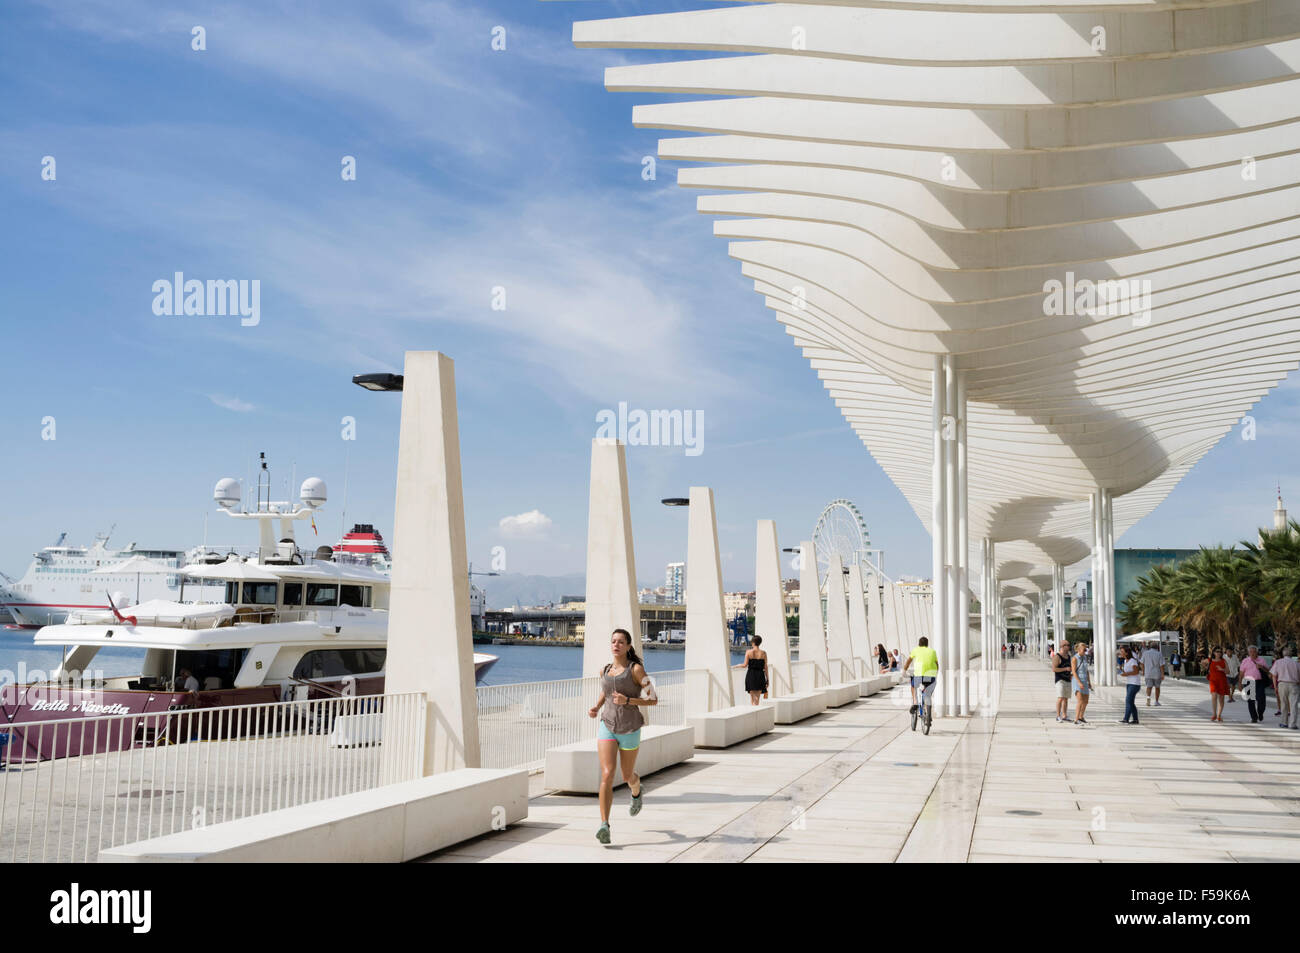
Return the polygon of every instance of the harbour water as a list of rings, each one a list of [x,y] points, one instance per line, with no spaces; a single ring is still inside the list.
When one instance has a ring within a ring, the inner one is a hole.
[[[575,678],[581,675],[582,648],[518,645],[478,645],[475,650],[497,655],[499,659],[481,684],[496,685]],[[33,671],[48,673],[58,668],[62,654],[58,647],[33,646],[34,629],[0,629],[0,683],[31,680]],[[134,674],[140,671],[144,649],[104,648],[96,656],[93,667],[108,676]],[[654,672],[681,670],[684,666],[684,651],[651,651],[646,654],[647,671]],[[732,651],[732,664],[739,664],[743,659],[744,651]]]

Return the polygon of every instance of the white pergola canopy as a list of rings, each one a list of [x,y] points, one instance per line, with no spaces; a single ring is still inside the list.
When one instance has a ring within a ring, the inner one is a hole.
[[[996,576],[1027,613],[1033,604],[1019,593],[1051,589],[1059,565],[1078,573],[1093,546],[1089,494],[1109,491],[1116,537],[1152,510],[1203,455],[1300,362],[1300,1],[1110,3],[845,1],[834,3],[767,3],[576,23],[578,46],[707,51],[732,55],[610,68],[607,88],[702,97],[635,108],[635,125],[694,133],[660,141],[661,157],[706,164],[681,170],[680,185],[707,190],[697,202],[757,290],[805,355],[850,424],[926,525],[932,522],[931,374],[935,355],[951,355],[966,387],[969,537],[996,542]]]

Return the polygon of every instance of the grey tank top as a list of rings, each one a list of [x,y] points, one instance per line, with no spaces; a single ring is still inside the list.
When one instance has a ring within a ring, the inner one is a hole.
[[[602,720],[607,728],[615,734],[629,733],[638,730],[643,724],[642,714],[639,708],[632,705],[616,705],[612,698],[613,693],[617,692],[631,698],[639,698],[641,694],[641,686],[634,680],[629,667],[616,676],[610,674],[608,667],[602,674],[602,690],[606,696],[601,713]]]

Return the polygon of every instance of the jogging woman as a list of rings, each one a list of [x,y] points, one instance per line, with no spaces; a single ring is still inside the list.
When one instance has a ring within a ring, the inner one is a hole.
[[[622,776],[632,794],[630,815],[635,816],[641,812],[643,789],[640,778],[635,772],[635,764],[640,742],[640,730],[644,720],[639,708],[657,705],[657,695],[640,659],[632,647],[630,634],[620,627],[611,634],[612,662],[604,667],[601,678],[601,694],[588,713],[591,718],[601,717],[597,732],[597,744],[601,770],[599,804],[602,823],[595,836],[603,844],[610,844],[609,818],[613,797],[615,761],[620,761]]]
[[[757,706],[760,702],[760,698],[768,693],[769,678],[768,671],[767,653],[761,648],[762,640],[761,636],[754,635],[752,647],[747,650],[743,663],[747,669],[745,679],[745,690],[749,693],[752,705]]]

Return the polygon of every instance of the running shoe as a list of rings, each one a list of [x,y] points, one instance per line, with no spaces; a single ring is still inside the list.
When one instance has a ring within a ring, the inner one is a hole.
[[[642,808],[642,797],[644,794],[644,782],[640,780],[640,792],[632,797],[629,812],[630,816],[637,816],[640,812]]]
[[[609,823],[602,823],[596,834],[596,837],[599,842],[608,846],[611,840]]]

